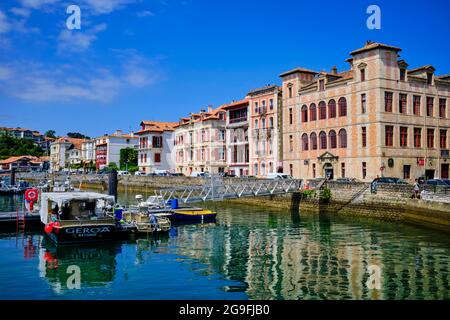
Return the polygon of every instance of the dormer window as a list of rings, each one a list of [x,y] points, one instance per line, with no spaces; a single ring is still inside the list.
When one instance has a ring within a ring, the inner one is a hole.
[[[433,74],[431,73],[427,73],[427,83],[428,85],[432,85],[433,78]]]
[[[319,80],[319,91],[325,91],[325,81],[322,79],[323,80]]]
[[[406,69],[404,68],[400,68],[400,81],[405,81],[406,79]]]
[[[360,81],[362,82],[366,81],[366,70],[367,64],[365,63],[361,63],[358,66],[359,71],[360,69]]]

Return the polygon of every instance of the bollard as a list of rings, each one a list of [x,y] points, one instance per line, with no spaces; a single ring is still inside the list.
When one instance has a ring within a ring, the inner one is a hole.
[[[114,196],[116,203],[117,201],[117,195],[118,179],[117,172],[114,168],[109,174],[108,191],[108,195]]]

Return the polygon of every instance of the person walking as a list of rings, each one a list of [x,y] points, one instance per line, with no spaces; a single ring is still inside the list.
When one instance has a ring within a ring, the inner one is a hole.
[[[415,179],[415,181],[413,189],[414,191],[413,198],[418,199],[420,198],[420,187],[418,181],[418,179]]]

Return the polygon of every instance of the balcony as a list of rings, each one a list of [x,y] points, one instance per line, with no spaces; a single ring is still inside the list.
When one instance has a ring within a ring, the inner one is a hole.
[[[237,123],[246,122],[247,120],[247,116],[243,117],[235,118],[230,118],[229,120],[229,124],[233,124]]]

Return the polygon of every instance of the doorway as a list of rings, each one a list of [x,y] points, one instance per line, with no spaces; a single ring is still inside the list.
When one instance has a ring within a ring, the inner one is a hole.
[[[328,164],[325,164],[323,168],[324,168],[324,174],[325,178],[329,180],[333,180],[334,178],[334,171],[333,167],[330,163],[326,163]]]
[[[449,179],[449,164],[441,164],[441,179]]]
[[[425,170],[425,180],[434,179],[435,174],[435,170]]]

